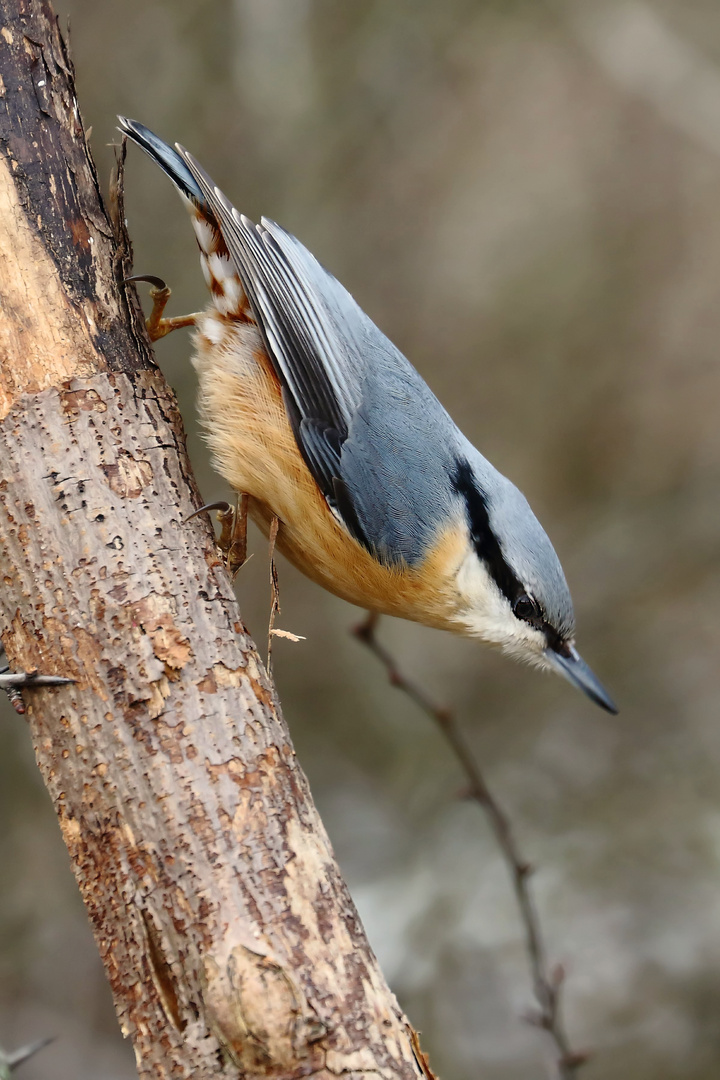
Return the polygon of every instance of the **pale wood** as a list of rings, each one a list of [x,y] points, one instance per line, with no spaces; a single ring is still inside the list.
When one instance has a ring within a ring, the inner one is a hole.
[[[172,393],[153,364],[135,310],[118,285],[128,266],[119,258],[81,129],[69,60],[48,2],[0,0],[2,105],[0,132],[0,617],[7,654],[15,666],[75,676],[76,686],[26,691],[37,760],[53,801],[112,989],[122,1030],[132,1037],[142,1077],[416,1077],[428,1075],[413,1032],[386,985],[335,863],[264,668],[246,631],[206,520],[181,521],[200,503],[187,460],[182,425]]]

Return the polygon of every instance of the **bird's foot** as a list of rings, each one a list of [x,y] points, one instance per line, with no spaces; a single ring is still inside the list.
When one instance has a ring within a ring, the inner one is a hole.
[[[153,308],[145,323],[150,340],[154,342],[176,329],[195,325],[200,314],[196,312],[185,316],[172,317],[166,318],[162,316],[171,294],[171,290],[161,278],[149,275],[136,275],[124,279],[124,283],[137,282],[145,282],[151,285],[150,294],[153,304]]]
[[[232,507],[225,500],[205,505],[186,518],[186,522],[202,513],[217,510],[217,519],[220,524],[220,535],[216,541],[223,555],[226,567],[233,580],[247,559],[247,528],[248,496],[240,493],[236,499],[236,507]]]

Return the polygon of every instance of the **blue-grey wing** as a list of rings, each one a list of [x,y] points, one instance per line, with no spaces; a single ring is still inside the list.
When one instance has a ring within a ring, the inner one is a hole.
[[[354,537],[384,563],[420,561],[437,532],[437,521],[447,516],[456,429],[450,418],[410,363],[374,325],[339,282],[321,266],[298,240],[265,218],[258,226],[237,212],[190,155],[178,147],[219,225],[283,388],[286,407],[300,451],[330,508]]]

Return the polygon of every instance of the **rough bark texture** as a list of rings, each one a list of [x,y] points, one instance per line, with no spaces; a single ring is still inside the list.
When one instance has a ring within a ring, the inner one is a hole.
[[[141,1076],[166,1077],[422,1076],[425,1070],[414,1035],[383,980],[333,858],[264,669],[241,621],[232,590],[206,522],[181,523],[198,502],[174,397],[151,360],[140,325],[119,284],[122,271],[80,122],[70,64],[50,6],[40,0],[0,0],[0,550],[3,641],[13,665],[76,677],[74,687],[26,691],[38,762],[52,797],[111,984],[123,1032],[133,1037]]]

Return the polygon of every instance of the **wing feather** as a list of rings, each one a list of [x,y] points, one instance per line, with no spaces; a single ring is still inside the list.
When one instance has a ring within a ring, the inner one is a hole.
[[[322,267],[297,239],[264,217],[258,226],[236,211],[194,158],[181,147],[176,147],[216,219],[247,296],[283,390],[283,396],[300,452],[332,512],[355,538],[384,564],[414,563],[421,560],[435,537],[436,521],[447,519],[448,488],[443,482],[446,459],[451,461],[454,425],[414,368],[377,328],[338,281]],[[436,465],[431,471],[422,466],[427,460]]]
[[[121,120],[122,129],[151,155],[220,234],[245,293],[281,385],[284,403],[300,452],[334,516],[379,560],[387,565],[418,564],[457,511],[458,499],[448,481],[459,449],[466,442],[415,369],[372,322],[343,287],[296,238],[265,217],[258,226],[238,213],[200,165],[179,145],[174,149],[134,121]]]
[[[259,226],[239,214],[192,156],[179,145],[178,150],[217,220],[259,326],[271,360],[283,385],[285,402],[299,447],[327,502],[355,538],[368,547],[373,547],[358,519],[351,494],[342,477],[342,445],[348,437],[354,415],[360,406],[363,359],[356,337],[341,320],[343,305],[351,304],[362,324],[367,318],[339,283],[317,263],[302,245],[273,222],[263,218]]]
[[[266,221],[257,226],[236,211],[190,154],[178,148],[220,223],[224,238],[244,284],[248,286],[249,298],[281,379],[292,394],[299,416],[326,420],[346,436],[358,395],[344,376],[336,355],[343,350],[343,344],[334,333],[318,289],[288,256],[278,237],[288,236],[274,224]],[[331,277],[316,264],[321,277]]]

